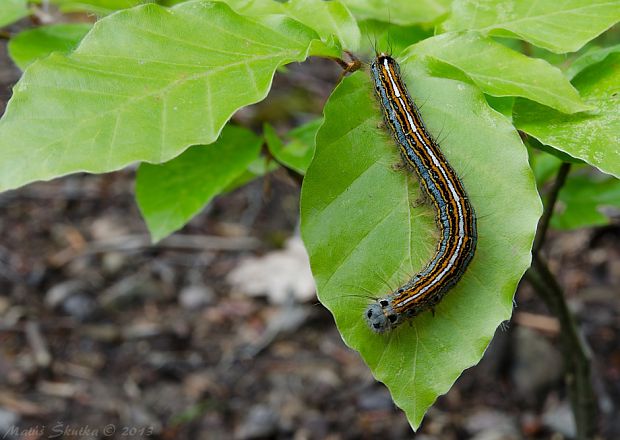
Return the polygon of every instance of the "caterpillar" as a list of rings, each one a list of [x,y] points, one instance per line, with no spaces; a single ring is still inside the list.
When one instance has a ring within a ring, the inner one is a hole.
[[[398,63],[391,56],[381,53],[371,63],[370,69],[375,91],[386,125],[398,145],[403,161],[416,173],[422,189],[434,206],[436,223],[440,232],[440,239],[433,256],[426,266],[401,287],[384,297],[378,299],[367,307],[363,315],[370,328],[377,333],[382,333],[393,329],[403,322],[427,310],[434,311],[434,307],[460,279],[474,256],[477,240],[476,215],[461,181],[424,125],[419,110],[412,100],[402,79]]]

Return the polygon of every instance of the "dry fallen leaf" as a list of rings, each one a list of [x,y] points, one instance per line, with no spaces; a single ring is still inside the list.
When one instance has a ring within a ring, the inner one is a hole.
[[[284,249],[271,252],[261,257],[254,257],[243,260],[237,267],[228,274],[227,281],[238,291],[250,296],[266,296],[270,302],[280,304],[288,302],[292,299],[299,302],[307,301],[315,297],[315,286],[310,267],[307,253],[300,237],[294,236],[286,241]]]

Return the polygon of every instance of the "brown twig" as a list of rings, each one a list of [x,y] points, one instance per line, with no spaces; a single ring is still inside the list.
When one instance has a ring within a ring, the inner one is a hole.
[[[48,262],[55,267],[59,267],[79,257],[108,252],[133,252],[145,249],[159,248],[192,251],[242,251],[255,249],[260,247],[260,241],[251,237],[225,237],[201,235],[191,235],[177,234],[169,236],[157,243],[153,244],[149,236],[145,234],[137,234],[116,237],[87,243],[83,249],[77,250],[71,247],[64,249],[48,258]]]
[[[563,290],[559,283],[540,254],[559,193],[565,182],[571,167],[570,163],[564,162],[561,166],[554,182],[548,193],[542,217],[539,223],[532,250],[532,265],[526,274],[528,280],[553,314],[558,318],[561,331],[559,332],[566,371],[565,377],[575,420],[578,440],[587,440],[595,438],[596,433],[597,407],[592,383],[590,351],[586,341],[580,334],[576,321],[567,304]]]
[[[344,51],[350,59],[350,61],[346,61],[340,58],[334,57],[330,58],[334,61],[339,64],[339,65],[343,70],[341,73],[337,82],[340,83],[345,76],[354,72],[358,70],[362,67],[362,61],[358,58],[352,53],[348,51]]]
[[[338,63],[343,70],[344,70],[344,74],[350,73],[354,72],[362,67],[362,63],[360,59],[351,52],[349,51],[345,51],[351,61],[346,61],[340,58],[335,57],[331,57],[331,59]]]
[[[534,255],[532,267],[528,270],[526,277],[539,295],[558,319],[561,327],[560,337],[566,369],[565,379],[568,389],[577,429],[577,439],[586,440],[595,438],[596,432],[597,409],[596,400],[592,384],[590,351],[584,338],[580,335],[577,324],[567,304],[561,287],[543,259],[538,255]]]

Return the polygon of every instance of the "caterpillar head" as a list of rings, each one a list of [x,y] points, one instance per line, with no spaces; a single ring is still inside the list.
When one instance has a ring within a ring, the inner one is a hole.
[[[364,313],[364,317],[371,330],[377,333],[383,333],[392,329],[399,323],[399,317],[395,312],[389,301],[385,299],[380,299],[368,306]]]

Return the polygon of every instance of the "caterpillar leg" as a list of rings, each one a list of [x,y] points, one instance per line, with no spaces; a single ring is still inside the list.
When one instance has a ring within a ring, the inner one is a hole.
[[[417,198],[411,203],[412,207],[413,208],[417,208],[421,206],[428,205],[432,202],[431,201],[427,193],[423,191],[421,191]]]
[[[407,168],[407,166],[401,161],[391,165],[392,170],[397,171],[401,171]]]

